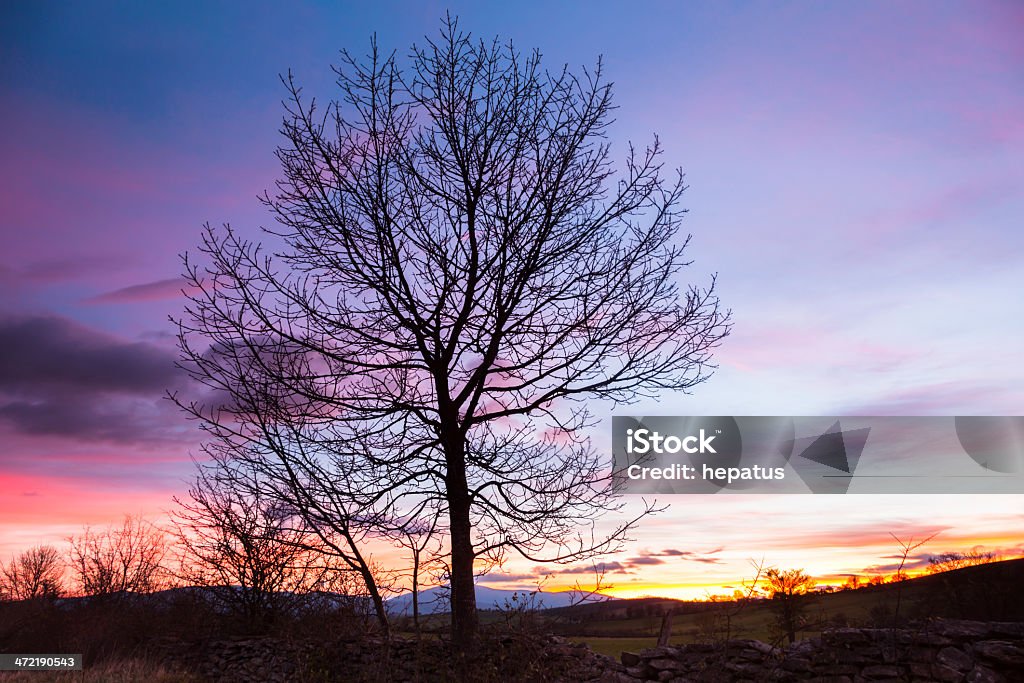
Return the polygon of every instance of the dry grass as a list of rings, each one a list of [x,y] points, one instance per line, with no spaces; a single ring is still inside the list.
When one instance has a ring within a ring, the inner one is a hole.
[[[118,662],[108,662],[95,667],[86,666],[83,671],[38,671],[0,672],[0,683],[133,683],[137,682],[154,683],[199,683],[202,679],[197,676],[184,672],[174,670],[162,665],[142,659],[131,659]]]

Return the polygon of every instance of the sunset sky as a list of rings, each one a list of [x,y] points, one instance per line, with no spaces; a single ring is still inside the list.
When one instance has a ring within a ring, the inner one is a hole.
[[[278,76],[290,69],[307,94],[330,99],[338,49],[364,53],[371,35],[400,54],[437,30],[447,9],[477,36],[510,38],[522,49],[539,47],[549,67],[592,65],[602,54],[619,109],[610,136],[620,157],[628,140],[643,144],[660,134],[668,162],[687,171],[685,230],[693,234],[689,280],[702,285],[716,272],[722,304],[733,310],[734,332],[718,352],[719,372],[691,396],[673,395],[624,408],[594,403],[597,415],[1021,415],[1024,402],[1024,5],[1011,2],[740,3],[470,3],[194,4],[5,2],[0,9],[0,446],[0,557],[135,512],[159,521],[190,476],[199,434],[162,395],[181,384],[168,316],[182,311],[179,253],[196,249],[203,223],[226,223],[254,237],[271,219],[256,199],[279,176],[274,153],[285,93]],[[676,496],[669,510],[644,524],[622,553],[603,558],[616,594],[694,597],[726,591],[751,573],[749,559],[802,568],[826,581],[853,572],[892,571],[894,539],[939,534],[921,553],[978,547],[1008,556],[1024,555],[1024,499],[1020,496]],[[493,587],[532,586],[542,571],[561,571],[546,586],[570,585],[587,567],[550,568],[514,561],[486,581]],[[607,448],[610,418],[596,443]]]

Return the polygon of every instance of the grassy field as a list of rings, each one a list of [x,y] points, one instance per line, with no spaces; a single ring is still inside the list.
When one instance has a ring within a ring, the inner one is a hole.
[[[927,593],[923,585],[910,581],[902,586],[890,585],[859,590],[820,594],[809,598],[806,607],[807,629],[797,633],[799,639],[817,636],[823,628],[848,625],[888,625],[898,599],[902,618],[921,616]],[[754,601],[741,607],[733,603],[724,603],[716,610],[703,606],[688,613],[675,613],[671,621],[672,645],[732,638],[750,638],[781,645],[782,635],[776,625],[775,615],[768,601]],[[559,626],[558,630],[575,642],[587,643],[594,651],[616,657],[623,651],[634,651],[655,646],[662,622],[658,615],[629,618],[600,618],[600,611],[594,609],[588,617],[581,614],[572,623]],[[675,608],[684,612],[692,607],[683,603]]]

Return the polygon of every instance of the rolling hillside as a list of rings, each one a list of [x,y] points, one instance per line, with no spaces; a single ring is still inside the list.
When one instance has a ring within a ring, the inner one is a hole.
[[[541,610],[564,608],[571,605],[575,595],[573,592],[538,592],[502,590],[477,585],[476,596],[478,610],[504,610],[526,601],[531,601],[531,606]],[[442,614],[449,611],[447,588],[434,587],[419,593],[419,608],[421,614]],[[406,593],[390,599],[386,602],[389,612],[396,615],[412,615],[412,593]]]

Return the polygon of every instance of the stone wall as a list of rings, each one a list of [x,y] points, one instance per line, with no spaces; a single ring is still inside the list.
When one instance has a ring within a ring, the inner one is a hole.
[[[856,683],[910,681],[990,683],[1015,683],[1024,681],[1024,624],[936,620],[912,629],[839,628],[782,649],[755,640],[733,640],[725,643],[659,647],[622,655],[620,662],[555,636],[507,636],[487,641],[481,658],[471,668],[475,680],[613,683],[644,681],[706,683],[815,681],[819,683]],[[425,682],[459,680],[446,647],[437,641],[394,640],[389,643],[368,637],[313,644],[266,638],[223,640],[188,645],[167,643],[159,647],[165,660],[188,666],[204,680],[231,683],[237,681],[286,682],[291,680]]]
[[[925,681],[987,683],[1015,683],[1024,680],[1024,623],[997,623],[936,620],[915,629],[874,629],[850,628],[825,631],[821,637],[802,641],[783,649],[752,640],[738,640],[723,644],[656,648],[622,655],[623,670],[603,675],[602,681],[628,683],[635,681],[723,682],[742,681],[812,681],[836,683],[858,683],[872,681]]]
[[[232,683],[304,681],[358,683],[427,683],[462,680],[449,647],[436,640],[393,639],[389,642],[372,636],[305,642],[269,637],[238,638],[193,642],[171,639],[151,644],[150,651],[157,660],[173,669],[188,672],[205,681]],[[556,636],[509,636],[486,638],[481,652],[469,666],[475,681],[500,683],[577,681],[596,680],[606,673],[617,674],[626,669],[613,659],[593,652],[583,644],[576,644]]]

